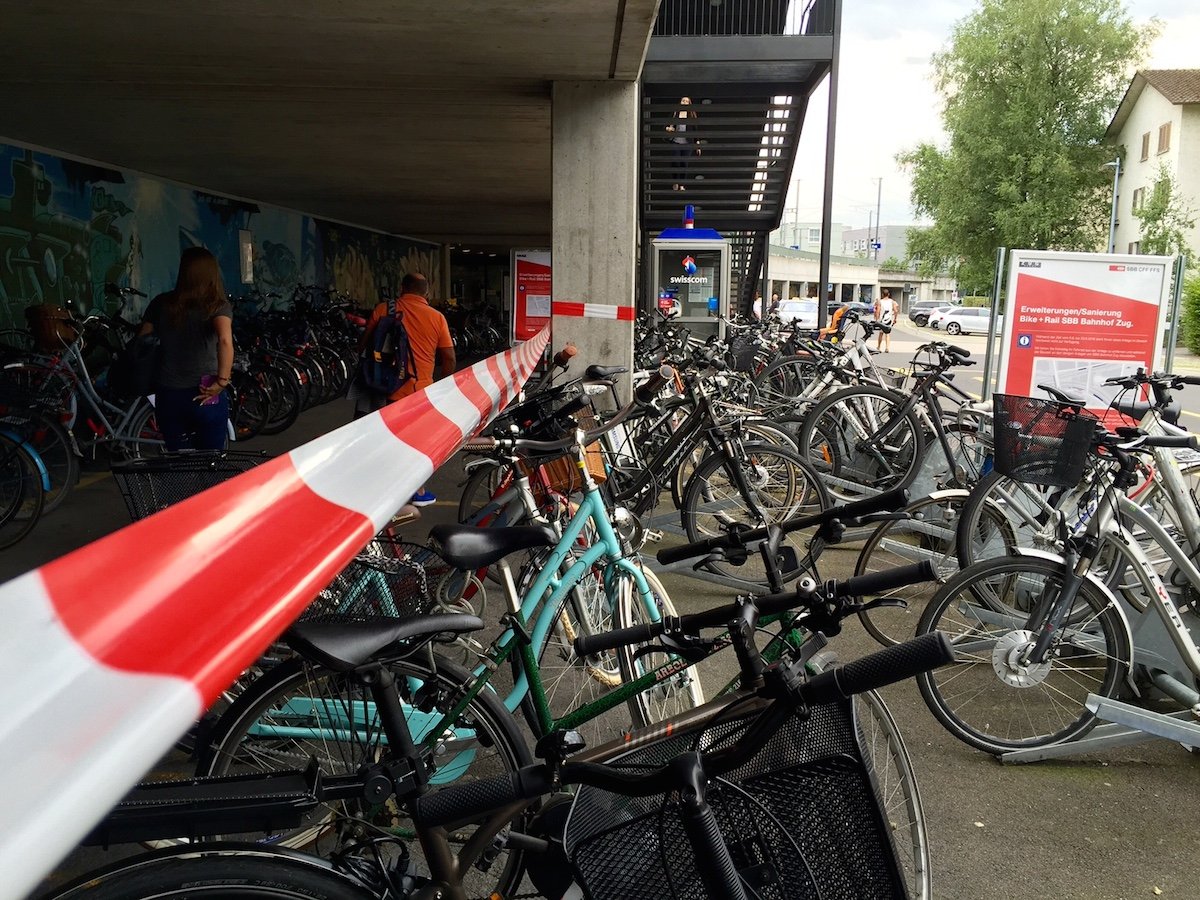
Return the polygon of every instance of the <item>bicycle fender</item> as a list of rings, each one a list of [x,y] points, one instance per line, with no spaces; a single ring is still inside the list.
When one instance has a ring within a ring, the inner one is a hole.
[[[501,464],[498,460],[490,457],[478,457],[466,461],[463,467],[464,474],[469,476],[478,468],[482,466],[490,466],[495,468],[499,468]]]

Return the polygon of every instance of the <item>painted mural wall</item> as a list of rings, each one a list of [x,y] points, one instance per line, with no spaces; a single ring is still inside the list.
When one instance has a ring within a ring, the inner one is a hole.
[[[406,271],[422,271],[433,285],[441,284],[441,256],[437,246],[326,221],[291,211],[208,193],[125,170],[110,169],[0,142],[0,328],[24,327],[24,307],[47,302],[85,313],[96,309],[115,313],[116,300],[103,289],[110,282],[139,289],[151,297],[174,286],[180,252],[190,246],[205,246],[219,259],[227,291],[236,296],[258,291],[283,293],[275,306],[286,306],[288,296],[297,283],[336,287],[366,306],[377,303],[382,291],[393,291]],[[243,282],[241,243],[244,231],[252,241],[253,281]],[[140,310],[125,310],[125,318],[134,319]]]

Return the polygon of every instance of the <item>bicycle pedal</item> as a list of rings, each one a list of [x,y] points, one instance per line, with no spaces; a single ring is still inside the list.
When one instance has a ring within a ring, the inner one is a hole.
[[[644,534],[646,543],[660,543],[663,539],[664,533],[658,530],[647,530]]]

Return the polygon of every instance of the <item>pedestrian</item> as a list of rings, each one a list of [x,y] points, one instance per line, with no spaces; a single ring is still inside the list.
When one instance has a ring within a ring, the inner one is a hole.
[[[691,155],[700,155],[700,149],[687,135],[689,120],[695,120],[696,114],[691,109],[691,99],[687,96],[680,98],[680,108],[673,114],[671,123],[666,126],[666,130],[671,135],[668,139],[672,145],[672,170],[677,180],[672,186],[673,190],[686,192],[686,185],[681,182],[686,181],[688,165]]]
[[[191,247],[182,252],[175,289],[154,297],[148,305],[137,335],[154,335],[159,339],[161,360],[155,383],[156,420],[168,452],[184,449],[221,450],[226,444],[230,402],[226,389],[230,384],[233,360],[232,307],[225,293],[218,263],[212,253],[201,247]]]
[[[752,307],[752,315],[754,320],[758,321],[762,319],[763,313],[763,299],[761,291],[756,291]]]
[[[456,368],[456,357],[446,317],[428,303],[429,283],[424,275],[417,273],[407,273],[401,281],[401,295],[396,302],[396,311],[403,316],[402,323],[408,339],[409,351],[409,364],[416,376],[409,378],[388,397],[375,399],[374,408],[410,395],[434,383],[435,366],[440,368],[440,378],[452,375]],[[372,332],[378,322],[388,314],[388,302],[380,302],[371,314],[359,348],[368,347]],[[410,501],[413,506],[428,506],[436,501],[436,496],[424,486]],[[356,405],[355,418],[370,411]]]
[[[769,311],[772,315],[777,315],[780,306],[781,300],[779,293],[772,293],[770,304]]]
[[[886,327],[877,332],[877,351],[882,349],[890,353],[890,331],[896,320],[896,302],[891,296],[890,287],[881,289],[881,296],[876,302],[874,312],[876,322]]]

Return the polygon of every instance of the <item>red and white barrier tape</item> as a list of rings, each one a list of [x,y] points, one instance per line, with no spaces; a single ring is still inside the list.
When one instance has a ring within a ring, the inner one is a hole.
[[[552,301],[552,312],[554,316],[565,317],[578,317],[612,319],[622,321],[635,321],[636,313],[634,306],[624,306],[568,301]]]
[[[0,586],[0,653],[6,675],[0,681],[0,703],[6,711],[0,726],[0,897],[23,897],[89,831],[171,746],[217,695],[248,667],[465,439],[516,396],[550,340],[548,327],[534,338],[218,486]]]

